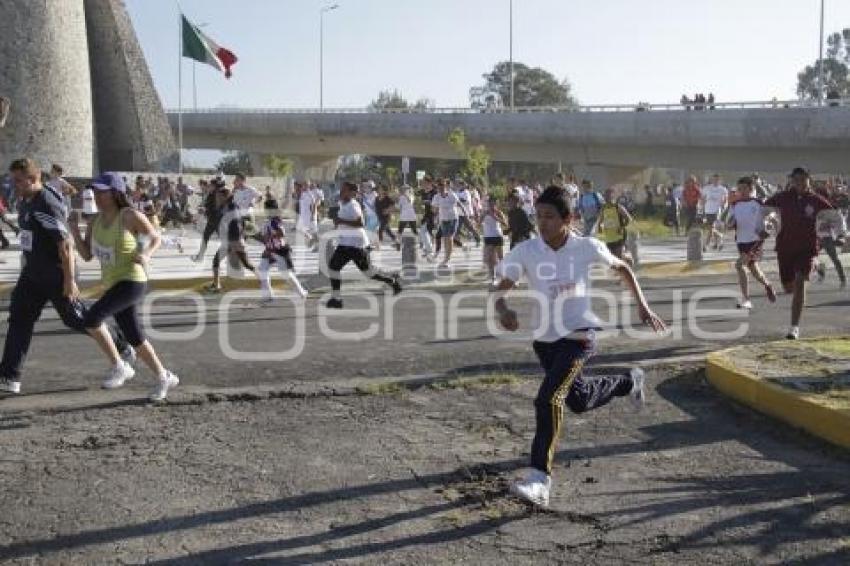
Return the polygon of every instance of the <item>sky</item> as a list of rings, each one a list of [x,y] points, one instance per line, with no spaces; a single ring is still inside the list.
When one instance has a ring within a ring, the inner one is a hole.
[[[658,103],[677,102],[683,93],[714,93],[718,102],[795,99],[796,74],[818,57],[820,0],[513,0],[513,60],[546,69],[560,79],[568,79],[580,104]],[[365,107],[381,90],[397,89],[411,101],[427,96],[439,107],[469,106],[469,88],[483,83],[482,75],[509,56],[510,0],[336,0],[339,8],[324,15],[324,107]],[[319,107],[319,11],[334,1],[306,0],[180,0],[181,9],[194,24],[206,24],[203,31],[239,57],[230,80],[206,64],[196,66],[198,108],[226,106],[294,108]],[[178,106],[179,11],[175,0],[125,0],[160,96],[168,109]],[[826,0],[826,34],[850,26],[850,0]],[[192,62],[183,63],[183,106],[193,107]]]

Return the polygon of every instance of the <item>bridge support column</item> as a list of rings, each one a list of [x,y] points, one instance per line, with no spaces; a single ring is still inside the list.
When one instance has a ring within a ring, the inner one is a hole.
[[[338,156],[302,156],[293,158],[294,164],[294,174],[296,179],[306,179],[322,182],[330,182],[334,180],[338,167]]]

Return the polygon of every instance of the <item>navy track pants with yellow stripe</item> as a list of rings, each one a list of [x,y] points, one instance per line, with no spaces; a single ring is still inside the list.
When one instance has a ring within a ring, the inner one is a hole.
[[[595,339],[579,340],[563,338],[554,342],[533,342],[533,348],[545,372],[545,377],[535,400],[536,418],[536,431],[531,448],[531,466],[550,475],[555,448],[562,427],[564,403],[573,413],[580,413],[603,406],[616,397],[626,396],[632,391],[633,381],[630,375],[602,376],[582,377],[582,369],[595,352]]]

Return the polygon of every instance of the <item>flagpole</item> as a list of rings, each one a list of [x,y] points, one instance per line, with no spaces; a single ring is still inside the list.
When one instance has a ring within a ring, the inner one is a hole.
[[[178,78],[178,172],[181,176],[183,172],[183,116],[182,93],[182,69],[183,47],[183,19],[182,10],[179,10],[180,17],[179,34]]]

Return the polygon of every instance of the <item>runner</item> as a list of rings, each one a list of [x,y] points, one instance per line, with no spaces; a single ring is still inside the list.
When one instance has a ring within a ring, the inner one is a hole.
[[[464,229],[474,240],[478,248],[481,244],[481,238],[473,224],[474,215],[473,206],[473,198],[466,184],[463,180],[456,180],[456,184],[457,190],[455,194],[459,202],[457,209],[457,218],[458,224],[456,232],[459,235]]]
[[[634,274],[627,265],[610,254],[605,246],[596,239],[572,235],[569,230],[570,212],[565,194],[560,187],[548,187],[537,201],[537,222],[540,238],[525,242],[510,252],[499,268],[501,280],[496,290],[495,308],[499,321],[506,330],[515,331],[519,328],[517,313],[508,307],[503,295],[514,288],[524,275],[540,301],[538,308],[546,308],[550,316],[541,318],[539,311],[531,328],[535,331],[533,347],[545,372],[545,377],[535,401],[536,417],[536,431],[531,448],[531,470],[526,477],[511,486],[511,492],[522,499],[544,507],[549,503],[553,459],[562,424],[564,403],[577,414],[606,405],[612,398],[630,396],[638,408],[644,401],[644,372],[636,368],[623,375],[601,376],[585,379],[581,374],[583,367],[595,352],[595,334],[600,322],[590,309],[589,272],[592,265],[602,264],[613,268],[631,290],[637,302],[641,320],[659,333],[665,330],[664,322],[650,310]]]
[[[752,303],[750,297],[748,276],[745,268],[749,269],[755,279],[764,286],[768,300],[772,303],[776,302],[776,295],[772,286],[762,271],[759,264],[764,242],[768,234],[764,229],[764,209],[761,201],[753,198],[754,188],[752,179],[748,177],[742,177],[737,183],[735,203],[731,206],[727,223],[730,228],[734,227],[736,231],[735,237],[738,250],[740,255],[735,265],[738,275],[742,298],[737,307],[744,309],[752,309]]]
[[[607,188],[604,193],[605,202],[599,212],[598,239],[605,243],[610,253],[618,259],[626,262],[629,266],[633,266],[632,258],[625,253],[626,239],[626,226],[632,222],[632,218],[626,208],[615,201],[615,192],[614,188]]]
[[[681,199],[681,203],[682,219],[685,226],[685,235],[687,236],[690,232],[691,228],[697,225],[698,209],[702,196],[701,190],[698,184],[695,176],[691,175],[687,179],[682,190]]]
[[[417,218],[415,208],[415,199],[411,186],[405,185],[401,187],[398,203],[399,212],[398,233],[399,239],[406,228],[410,229],[414,235],[417,235]]]
[[[712,178],[712,183],[703,187],[701,191],[701,202],[703,206],[704,216],[703,222],[708,229],[708,235],[703,244],[703,252],[706,252],[714,239],[714,250],[722,250],[723,246],[723,234],[718,228],[722,225],[721,218],[728,204],[729,196],[729,191],[721,183],[721,179],[719,175],[715,174]]]
[[[224,186],[217,191],[217,198],[216,205],[220,211],[221,217],[219,225],[219,237],[221,244],[213,259],[213,280],[204,290],[213,293],[221,292],[220,273],[219,274],[221,259],[226,259],[234,266],[242,265],[246,269],[256,274],[256,270],[247,257],[245,245],[245,232],[241,217],[241,211],[235,203],[231,191]]]
[[[383,243],[384,234],[387,234],[398,251],[400,248],[400,244],[396,235],[392,230],[390,226],[391,216],[396,207],[396,203],[389,193],[389,189],[386,185],[382,185],[380,190],[380,194],[375,201],[375,209],[378,219],[379,224],[378,233],[378,239],[379,243]]]
[[[505,216],[498,206],[498,200],[491,196],[485,203],[485,208],[483,212],[482,227],[484,245],[483,256],[484,262],[488,270],[488,277],[494,286],[498,283],[495,277],[495,269],[497,265],[503,258],[504,237],[503,228],[507,228],[507,220]]]
[[[456,194],[449,189],[447,182],[443,181],[438,183],[439,193],[432,198],[432,206],[438,213],[439,226],[438,237],[442,239],[442,243],[445,247],[445,255],[444,260],[438,267],[447,267],[453,251],[454,239],[458,229],[458,212],[459,200]],[[439,254],[439,244],[437,251]]]
[[[341,271],[349,261],[353,261],[360,271],[372,279],[385,283],[393,289],[394,294],[399,294],[402,290],[398,274],[391,275],[382,273],[371,265],[367,245],[367,237],[363,228],[363,210],[355,198],[358,188],[356,184],[351,182],[343,182],[340,194],[340,208],[335,223],[340,232],[337,246],[328,263],[332,290],[332,296],[326,304],[327,308],[341,309],[343,305],[341,294]]]
[[[222,212],[219,202],[219,192],[226,186],[224,180],[216,178],[210,182],[211,189],[205,197],[203,208],[206,219],[206,223],[203,230],[201,246],[197,254],[190,259],[196,263],[201,262],[205,254],[210,238],[218,232],[221,220]]]
[[[257,232],[254,210],[255,206],[262,201],[262,193],[252,186],[247,185],[247,179],[245,175],[241,173],[237,173],[234,177],[234,183],[233,200],[241,214],[246,233],[251,235]]]
[[[579,198],[578,205],[578,212],[583,222],[583,228],[582,233],[585,237],[593,235],[594,230],[598,223],[599,212],[604,202],[604,200],[600,194],[594,190],[592,182],[586,179],[581,182],[582,193]]]
[[[818,219],[817,232],[821,248],[825,251],[835,267],[839,282],[839,288],[844,289],[846,285],[846,275],[839,254],[844,244],[844,235],[846,231],[846,222],[837,205],[837,200],[831,189],[824,184],[815,191],[836,208],[828,217],[826,212]],[[826,266],[824,261],[819,260],[816,267],[819,282],[824,282],[826,275]]]
[[[73,276],[75,265],[72,240],[67,228],[67,214],[61,194],[53,188],[42,185],[40,167],[31,159],[18,159],[9,168],[19,201],[20,240],[22,255],[22,268],[10,298],[8,326],[0,369],[0,390],[16,394],[21,391],[21,371],[29,349],[35,323],[40,317],[45,304],[49,301],[67,327],[82,333],[86,333],[85,318],[88,313],[87,307],[79,298],[79,291]],[[112,339],[128,366],[135,358],[134,353],[119,333],[113,333]]]
[[[776,250],[781,284],[785,292],[793,294],[791,312],[791,326],[785,338],[794,340],[799,338],[800,331],[799,324],[805,300],[806,284],[812,271],[819,249],[815,225],[818,215],[822,211],[832,209],[832,205],[812,191],[809,172],[805,169],[797,166],[791,173],[791,189],[778,193],[766,200],[765,206],[778,210],[780,221],[780,230],[776,239]]]
[[[159,380],[150,395],[151,401],[161,401],[166,398],[168,390],[179,384],[178,377],[165,368],[151,345],[146,339],[138,318],[137,310],[145,295],[148,277],[146,271],[152,255],[160,245],[159,235],[143,215],[132,208],[129,202],[125,183],[117,173],[104,173],[88,186],[94,190],[98,213],[88,225],[85,237],[81,235],[77,221],[70,224],[79,255],[87,262],[96,257],[101,265],[101,276],[105,292],[93,305],[85,317],[85,327],[98,344],[112,365],[103,387],[107,389],[119,388],[136,374],[133,368],[121,359],[104,323],[108,318],[113,317],[137,354]]]
[[[316,251],[318,243],[318,233],[314,229],[314,218],[317,214],[318,202],[315,192],[310,188],[300,183],[296,182],[296,186],[299,190],[298,209],[298,216],[296,224],[297,229],[305,238],[305,246],[312,251]]]
[[[514,249],[518,244],[531,238],[531,235],[536,232],[534,226],[521,206],[521,201],[515,193],[508,197],[509,212],[508,210],[508,232],[511,238],[510,249]]]
[[[259,239],[265,246],[259,266],[258,271],[263,296],[260,305],[267,304],[273,302],[273,292],[271,284],[269,271],[272,266],[276,265],[284,277],[302,298],[306,298],[308,293],[304,288],[297,277],[291,255],[291,249],[285,239],[285,229],[277,207],[271,207],[267,210],[270,216],[260,230]]]

